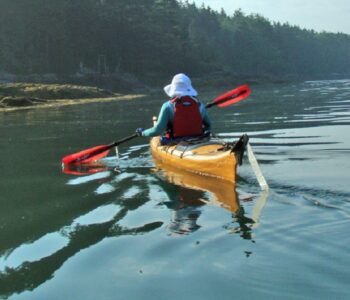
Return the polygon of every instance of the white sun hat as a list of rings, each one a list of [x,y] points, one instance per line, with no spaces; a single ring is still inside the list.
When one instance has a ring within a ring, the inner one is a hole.
[[[178,96],[178,97],[187,96],[191,96],[196,97],[198,94],[196,90],[192,87],[191,81],[189,77],[182,73],[175,75],[172,80],[171,84],[168,85],[164,87],[164,90],[167,95],[172,98]]]

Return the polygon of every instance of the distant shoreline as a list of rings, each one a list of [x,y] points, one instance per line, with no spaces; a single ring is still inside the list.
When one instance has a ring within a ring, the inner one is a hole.
[[[6,84],[0,84],[0,112],[21,111],[35,109],[42,109],[72,105],[78,105],[92,103],[116,101],[131,100],[145,96],[141,94],[131,93],[122,94],[116,93],[107,90],[89,86],[81,86],[69,84],[51,84],[29,83],[10,83]]]
[[[89,86],[69,84],[49,83],[30,83],[17,82],[13,83],[4,83],[0,84],[0,113],[19,111],[26,111],[34,109],[41,109],[54,108],[73,105],[79,105],[93,103],[130,100],[138,99],[154,93],[159,90],[160,91],[163,83],[154,83],[150,86],[146,85],[142,86],[129,84],[130,90],[117,93],[95,86]],[[198,78],[194,77],[192,81],[196,88],[205,89],[230,86],[235,87],[244,84],[252,85],[269,84],[282,84],[296,82],[328,80],[348,80],[349,76],[333,76],[333,78],[299,78],[291,77],[287,78],[247,76],[233,76],[229,74],[212,74]]]
[[[54,108],[66,106],[77,105],[96,103],[110,102],[115,101],[121,101],[138,99],[143,97],[146,95],[138,94],[133,95],[123,95],[114,97],[100,98],[75,99],[65,99],[49,100],[43,103],[28,106],[12,107],[0,108],[0,113],[4,112],[25,111],[36,109],[41,109]]]

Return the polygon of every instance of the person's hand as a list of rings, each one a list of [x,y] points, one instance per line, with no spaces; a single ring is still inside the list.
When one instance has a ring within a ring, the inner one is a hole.
[[[142,136],[142,132],[145,130],[142,128],[137,128],[135,132],[138,136]]]

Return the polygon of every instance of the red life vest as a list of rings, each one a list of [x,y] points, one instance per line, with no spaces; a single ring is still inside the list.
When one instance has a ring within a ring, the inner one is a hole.
[[[174,116],[172,124],[170,124],[167,136],[173,138],[188,136],[195,136],[203,134],[203,120],[200,111],[200,104],[196,100],[189,96],[185,96],[180,98],[175,98],[169,101],[173,107],[174,111]]]

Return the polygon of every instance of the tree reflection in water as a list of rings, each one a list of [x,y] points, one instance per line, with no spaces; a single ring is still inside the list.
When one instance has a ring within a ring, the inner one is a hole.
[[[121,221],[126,217],[129,212],[137,210],[147,202],[152,200],[159,201],[159,199],[151,199],[150,192],[154,184],[168,195],[168,201],[162,202],[171,212],[171,217],[166,227],[166,232],[171,236],[188,235],[200,229],[198,221],[203,211],[202,206],[207,205],[218,205],[230,211],[233,217],[231,224],[223,226],[231,233],[239,233],[242,238],[251,240],[252,227],[256,223],[253,219],[246,217],[243,208],[239,203],[237,193],[234,185],[226,182],[221,182],[215,179],[191,174],[181,174],[162,171],[161,176],[158,170],[150,174],[149,169],[130,173],[126,170],[121,173],[110,170],[106,172],[105,168],[98,166],[94,166],[93,171],[82,177],[82,168],[73,172],[79,172],[79,176],[69,180],[76,185],[95,185],[95,191],[99,191],[101,186],[96,187],[96,183],[103,186],[110,185],[110,188],[105,188],[105,192],[111,195],[120,209],[114,216],[107,221],[85,225],[75,224],[74,220],[86,214],[86,207],[91,212],[107,203],[111,203],[110,197],[103,198],[105,202],[96,201],[96,197],[101,196],[94,194],[89,196],[90,203],[85,207],[81,207],[80,211],[75,211],[75,217],[70,213],[64,212],[64,207],[57,211],[61,218],[66,218],[64,227],[57,228],[57,232],[64,232],[69,242],[63,247],[51,254],[34,261],[25,261],[15,267],[6,267],[0,273],[0,296],[6,298],[14,294],[33,290],[48,280],[52,279],[56,271],[69,259],[81,251],[99,243],[105,238],[146,234],[163,226],[163,222],[158,220],[136,227],[128,228],[120,225]],[[7,250],[9,254],[24,243],[34,243],[42,237],[44,233],[33,234],[34,239],[19,242],[18,246]],[[135,187],[136,193],[126,196],[127,191]],[[101,169],[103,177],[98,177],[95,172],[97,168]],[[85,197],[84,201],[89,202]]]

